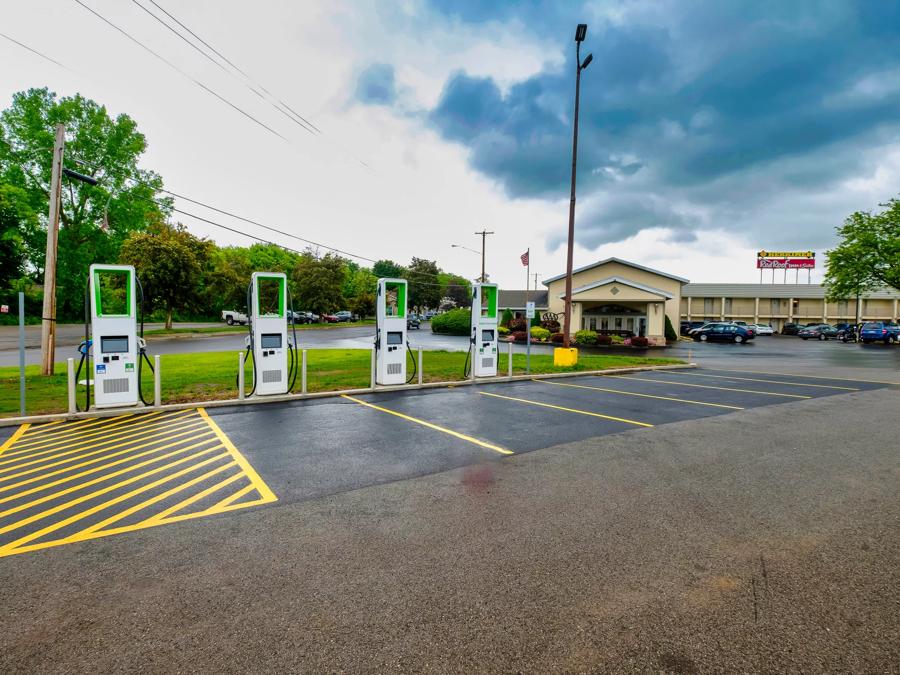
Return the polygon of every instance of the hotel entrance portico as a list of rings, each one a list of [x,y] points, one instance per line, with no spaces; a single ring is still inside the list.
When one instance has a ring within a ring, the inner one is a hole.
[[[607,305],[585,306],[582,312],[582,318],[580,328],[599,331],[627,331],[634,335],[647,336],[647,324],[646,305],[639,303],[640,307],[630,307],[622,305]]]

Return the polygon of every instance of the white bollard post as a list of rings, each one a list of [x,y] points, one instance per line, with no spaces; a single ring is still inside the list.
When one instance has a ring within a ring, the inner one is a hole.
[[[243,352],[238,352],[238,400],[245,400],[245,395],[244,391],[245,387],[244,380]]]
[[[154,355],[154,406],[159,407],[161,404],[161,376],[160,355]]]
[[[374,389],[376,385],[376,351],[373,345],[371,352],[370,375],[370,388]]]
[[[74,358],[67,358],[67,365],[68,397],[68,410],[69,414],[74,414],[76,411],[76,386],[74,370]],[[87,377],[90,377],[89,372]]]
[[[418,382],[419,386],[423,384],[423,350],[421,346],[418,349],[418,359],[417,364]]]
[[[476,351],[476,347],[473,343],[470,348],[470,362],[471,366],[470,371],[470,377],[471,381],[475,382],[475,373],[476,369],[475,367]]]
[[[308,393],[307,382],[307,350],[303,349],[301,353],[302,354],[301,361],[301,393],[304,395]]]
[[[508,343],[508,377],[512,378],[513,374],[513,346],[512,341]]]

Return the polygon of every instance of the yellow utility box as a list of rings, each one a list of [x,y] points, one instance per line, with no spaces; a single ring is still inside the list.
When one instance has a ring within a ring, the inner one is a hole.
[[[554,348],[554,366],[561,367],[565,367],[577,365],[578,359],[578,348]]]

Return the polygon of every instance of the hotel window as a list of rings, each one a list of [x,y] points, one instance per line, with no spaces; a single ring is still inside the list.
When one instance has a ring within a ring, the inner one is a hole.
[[[781,313],[781,301],[778,299],[770,299],[770,312],[773,316]]]
[[[724,311],[726,315],[730,315],[732,312],[732,299],[730,298],[726,298],[725,301],[725,306]]]
[[[704,298],[704,314],[708,315],[712,315],[714,312],[714,298]]]
[[[841,300],[837,302],[838,308],[838,314],[841,318],[849,315],[848,302],[847,300]]]

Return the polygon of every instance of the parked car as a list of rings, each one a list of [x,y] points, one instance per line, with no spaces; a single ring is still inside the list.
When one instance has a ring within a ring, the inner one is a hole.
[[[765,335],[770,336],[774,334],[774,331],[771,325],[767,324],[751,324],[749,327],[754,330],[755,335]]]
[[[407,329],[420,329],[420,320],[416,314],[410,314],[407,318]]]
[[[320,316],[322,321],[328,323],[335,323],[340,322],[336,315],[328,314],[324,313]]]
[[[750,340],[754,339],[754,334],[751,330],[733,323],[720,322],[707,324],[699,329],[695,329],[692,333],[693,340],[703,342],[712,341],[744,343]]]
[[[796,323],[785,323],[782,328],[781,333],[783,335],[797,335],[802,327]]]
[[[886,322],[866,322],[862,324],[859,333],[859,340],[867,344],[876,341],[882,341],[886,344],[891,344],[896,342],[900,342],[900,325],[890,321]]]
[[[850,342],[858,342],[858,337],[860,325],[852,324],[842,323],[836,325],[837,331],[837,339],[838,339],[845,343]]]
[[[302,312],[292,311],[288,310],[287,315],[287,319],[289,323],[298,324],[305,324],[312,323],[312,320],[308,312]]]
[[[248,318],[245,314],[232,310],[223,310],[221,314],[222,319],[230,326],[236,323],[242,325],[248,324]]]
[[[338,322],[351,322],[356,320],[353,314],[349,311],[343,310],[335,313],[334,316]]]
[[[805,327],[799,330],[798,335],[802,340],[815,339],[822,341],[837,337],[838,333],[836,328],[828,324],[813,324]]]
[[[691,330],[699,328],[703,326],[706,323],[702,321],[682,321],[680,327],[680,333],[685,336],[689,335]]]
[[[433,310],[427,310],[423,318],[427,321],[432,319],[433,317],[437,315],[437,312]]]

